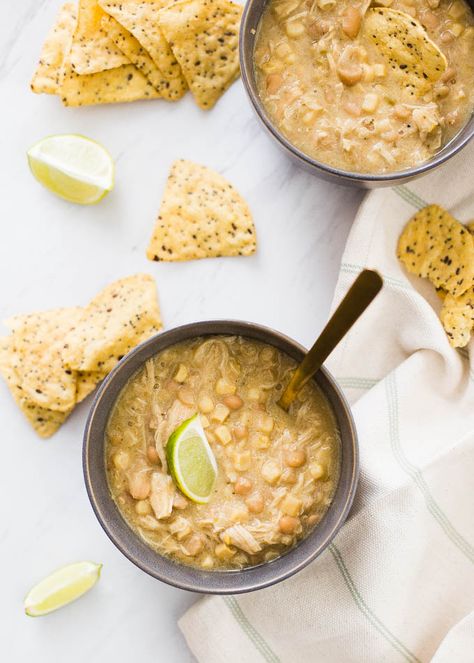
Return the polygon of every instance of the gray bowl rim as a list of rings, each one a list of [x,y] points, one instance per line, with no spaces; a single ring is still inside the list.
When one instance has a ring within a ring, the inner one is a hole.
[[[241,22],[239,37],[239,54],[241,77],[247,94],[254,110],[264,127],[290,157],[311,170],[317,170],[322,174],[357,185],[372,184],[388,185],[417,178],[441,165],[454,156],[467,145],[474,136],[474,111],[469,120],[447,144],[428,161],[417,166],[402,170],[379,174],[347,171],[339,169],[312,158],[294,145],[279,131],[269,117],[257,92],[254,71],[253,49],[249,30],[256,28],[248,25],[253,7],[257,4],[261,5],[256,29],[258,30],[263,11],[270,0],[246,0]],[[474,0],[467,0],[468,4],[474,9]],[[251,57],[247,57],[249,51],[251,51]],[[465,135],[460,137],[464,131]]]
[[[281,582],[303,569],[327,548],[346,520],[353,502],[359,478],[359,450],[357,433],[349,404],[332,375],[323,367],[314,378],[331,403],[339,425],[343,423],[347,433],[345,439],[341,430],[341,475],[333,501],[322,520],[314,530],[293,548],[275,560],[240,570],[206,572],[193,567],[177,563],[153,551],[126,523],[112,499],[108,488],[104,464],[102,468],[96,468],[100,486],[94,476],[91,454],[95,443],[101,442],[103,452],[105,424],[98,427],[101,440],[97,440],[96,421],[100,413],[106,422],[118,395],[130,377],[136,373],[146,360],[166,348],[188,339],[206,336],[237,335],[255,339],[276,347],[286,346],[293,356],[303,356],[307,350],[291,338],[266,326],[237,320],[211,320],[192,323],[176,327],[155,335],[132,350],[123,358],[105,379],[98,390],[91,405],[84,432],[82,457],[85,486],[93,510],[103,530],[112,542],[129,561],[149,575],[167,584],[184,590],[205,594],[236,594],[254,591]],[[335,521],[324,538],[318,542],[318,534],[331,515]],[[333,513],[337,495],[341,503],[337,515]],[[149,559],[153,558],[154,565],[142,557],[145,548]],[[344,451],[349,458],[350,464],[344,468]],[[106,488],[105,508],[103,497],[97,491]],[[114,386],[116,393],[109,399],[110,391]],[[106,508],[114,513],[110,519],[106,512]],[[348,476],[343,486],[343,470]]]

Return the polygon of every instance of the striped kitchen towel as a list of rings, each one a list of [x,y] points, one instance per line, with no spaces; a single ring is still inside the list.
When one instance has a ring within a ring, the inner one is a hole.
[[[474,218],[474,144],[440,170],[407,186],[371,192],[364,200],[348,240],[334,302],[338,303],[358,272],[365,267],[377,268],[384,276],[385,289],[327,363],[352,403],[360,438],[362,477],[351,517],[328,549],[304,571],[277,586],[238,597],[208,597],[198,602],[180,619],[180,627],[194,655],[203,663],[428,663],[474,663],[474,371],[468,353],[452,350],[437,315],[441,303],[429,283],[407,275],[395,257],[396,243],[404,224],[415,211],[429,203],[439,203],[464,222]]]

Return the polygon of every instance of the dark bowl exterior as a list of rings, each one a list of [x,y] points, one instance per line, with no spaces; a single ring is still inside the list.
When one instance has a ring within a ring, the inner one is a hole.
[[[260,99],[257,88],[254,65],[254,52],[255,42],[261,17],[268,0],[247,0],[241,23],[239,45],[241,74],[244,86],[253,108],[264,127],[280,147],[295,164],[324,180],[344,185],[370,189],[375,188],[394,186],[409,182],[439,167],[463,148],[474,136],[474,113],[462,130],[429,161],[412,168],[392,173],[380,174],[354,173],[337,169],[311,158],[289,142],[277,128],[269,117]],[[474,9],[474,0],[468,0],[469,5]]]
[[[159,580],[182,589],[201,593],[234,594],[257,590],[281,581],[302,569],[319,555],[330,543],[346,519],[353,501],[358,479],[359,459],[357,436],[350,409],[342,393],[329,373],[323,368],[314,379],[331,403],[337,419],[341,438],[341,476],[331,505],[319,525],[294,548],[276,560],[258,566],[236,571],[218,571],[208,572],[176,563],[152,550],[135,534],[122,517],[110,494],[106,478],[104,446],[106,425],[112,408],[121,390],[130,378],[148,359],[167,347],[192,338],[211,335],[240,335],[269,344],[299,361],[305,354],[304,348],[285,336],[263,326],[237,321],[214,321],[189,324],[160,334],[148,340],[129,353],[115,368],[102,384],[93,402],[85,428],[83,451],[83,465],[86,488],[94,511],[103,529],[120,551],[139,568]]]

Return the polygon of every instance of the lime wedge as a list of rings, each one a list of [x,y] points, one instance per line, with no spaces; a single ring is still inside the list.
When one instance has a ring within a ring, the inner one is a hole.
[[[179,489],[191,500],[198,503],[208,503],[217,475],[217,464],[213,453],[207,439],[198,414],[197,414],[182,423],[172,434],[169,439],[166,448],[167,459],[171,474]]]
[[[64,606],[77,599],[93,587],[99,578],[102,565],[87,561],[76,563],[60,568],[44,579],[31,589],[24,601],[25,613],[30,616],[40,616],[45,615]]]
[[[109,153],[99,143],[80,135],[66,134],[45,137],[30,148],[27,154],[30,168],[36,179],[52,192],[62,198],[75,203],[86,205],[94,204],[101,200],[114,186],[114,162]]]

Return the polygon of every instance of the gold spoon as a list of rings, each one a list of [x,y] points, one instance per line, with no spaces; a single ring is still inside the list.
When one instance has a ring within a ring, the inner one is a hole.
[[[321,367],[325,360],[346,334],[349,330],[378,294],[383,285],[383,280],[378,272],[371,270],[363,270],[359,275],[330,319],[320,335],[297,368],[277,404],[287,411],[299,392]]]

